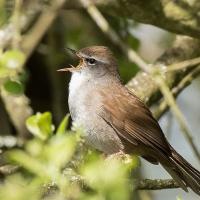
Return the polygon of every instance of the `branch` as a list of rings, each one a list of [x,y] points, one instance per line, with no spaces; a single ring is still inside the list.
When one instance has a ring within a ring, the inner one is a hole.
[[[21,137],[25,139],[26,138],[30,136],[30,134],[27,130],[25,125],[25,121],[33,112],[32,108],[30,106],[30,100],[23,94],[18,96],[10,94],[3,89],[1,89],[0,94],[3,102],[11,120],[17,131],[20,136]]]
[[[135,20],[135,21],[147,24],[151,24],[167,30],[174,33],[187,35],[193,37],[200,38],[200,16],[198,13],[200,9],[200,5],[198,1],[190,1],[181,0],[177,1],[165,0],[152,0],[150,1],[146,0],[140,1],[142,0],[106,0],[108,1],[102,0],[92,0],[93,4],[94,4],[109,14],[112,14],[117,16],[124,17]],[[64,8],[71,9],[78,9],[82,8],[81,4],[79,0],[70,1],[68,0]]]
[[[134,191],[135,190],[156,190],[167,189],[171,189],[180,188],[180,186],[172,179],[144,179],[137,182],[134,182],[134,185],[132,185]],[[91,189],[84,183],[84,179],[80,176],[74,176],[74,174],[71,178],[71,182],[73,183],[77,183],[81,185],[82,187],[86,189]],[[58,189],[57,184],[52,182],[45,185],[45,195],[50,193],[49,192],[53,189],[56,190]]]
[[[4,166],[0,166],[0,175],[4,175],[5,176],[10,175],[18,171],[20,167],[15,165],[2,165]]]
[[[32,1],[34,2],[29,2],[29,3],[26,8],[24,12],[19,16],[19,29],[23,32],[27,30],[27,29],[36,18],[38,16],[41,11],[43,7],[39,2],[40,1]],[[10,23],[5,25],[4,27],[0,29],[0,49],[4,49],[10,45],[13,38],[13,32],[15,32],[15,23],[14,25],[12,21]]]
[[[173,96],[177,97],[179,93],[193,81],[196,77],[200,75],[200,66],[197,67],[192,70],[192,71],[185,75],[179,83],[171,89]],[[152,111],[155,118],[158,119],[162,117],[168,109],[169,108],[167,102],[166,103],[165,99],[162,99],[159,104],[159,105],[153,108],[153,111]]]
[[[62,7],[66,0],[54,0],[48,8],[43,6],[38,2],[30,3],[27,7],[25,12],[14,21],[18,25],[19,25],[18,29],[23,30],[32,23],[33,19],[35,19],[41,11],[41,13],[38,18],[28,32],[21,37],[21,44],[19,44],[19,48],[25,53],[25,60],[27,60],[32,52],[33,52],[35,48],[40,41],[42,37],[59,13],[60,8]],[[25,126],[25,121],[33,112],[30,106],[30,102],[28,98],[24,94],[19,96],[15,96],[6,92],[6,91],[1,90],[1,97],[5,105],[7,111],[18,133],[24,138],[28,137],[29,135]],[[15,34],[15,29],[16,27],[14,23],[10,23],[0,31],[0,49],[3,49],[10,45],[14,38]]]
[[[194,67],[198,66],[200,60],[195,58],[189,62],[189,60],[195,57],[199,57],[200,51],[199,52],[200,45],[199,41],[191,38],[185,37],[177,37],[173,47],[167,51],[153,64],[161,67],[163,66],[165,67],[170,65],[169,69],[174,67],[181,66],[181,64],[170,64],[185,61],[181,63],[183,67],[188,67],[188,69],[184,69],[180,71],[171,71],[166,74],[164,78],[159,77],[161,76],[154,77],[144,72],[139,74],[128,83],[127,87],[143,99],[144,102],[150,105],[159,100],[161,96],[159,89],[160,88],[165,97],[171,97],[169,98],[165,98],[165,103],[161,105],[163,107],[159,111],[159,115],[157,112],[157,117],[161,116],[163,111],[164,113],[168,109],[168,105],[170,105],[176,116],[180,124],[184,134],[198,160],[200,160],[200,155],[194,142],[193,143],[193,138],[189,131],[187,127],[183,116],[180,111],[176,105],[174,100],[167,86],[168,85],[171,89],[178,94],[183,88],[187,86],[189,77],[191,82],[191,76],[195,77],[198,73],[199,69],[192,72],[189,66],[194,64]],[[183,79],[184,76],[187,79]]]
[[[149,179],[145,179],[140,181],[138,182],[140,183],[136,184],[136,189],[139,190],[155,190],[168,189],[179,188],[180,186],[172,179],[155,179],[153,180]]]
[[[180,188],[180,186],[172,179],[144,179],[135,183],[135,185],[133,185],[133,189],[140,190],[154,190],[169,189]],[[2,175],[7,176],[17,172],[20,170],[20,166],[14,165],[2,165],[4,166],[0,166],[0,175]],[[80,184],[84,187],[87,188],[89,187],[84,184],[84,179],[80,176],[78,175],[74,176],[74,173],[73,176],[71,178],[72,183],[75,182]],[[57,188],[56,184],[52,182],[53,183],[48,183],[46,188],[45,190],[45,194],[48,194],[53,188],[56,189],[58,189]]]
[[[153,63],[153,65],[158,66],[167,66],[172,64],[177,63],[190,59],[195,58],[200,56],[200,42],[199,40],[184,36],[177,36],[171,48],[169,49]],[[138,96],[149,106],[157,102],[162,97],[159,88],[155,82],[151,77],[152,76],[144,72],[139,72],[136,76],[127,83],[127,88]],[[182,78],[189,74],[191,70],[192,69],[187,69],[189,70],[173,71],[167,73],[165,79],[168,85],[172,90],[181,82]]]

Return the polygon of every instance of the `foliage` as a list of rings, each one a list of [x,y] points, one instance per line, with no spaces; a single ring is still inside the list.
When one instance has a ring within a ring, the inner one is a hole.
[[[24,64],[25,58],[24,54],[21,51],[17,50],[9,50],[2,53],[0,55],[0,79],[4,80],[3,81],[3,86],[6,91],[14,95],[18,95],[23,94],[24,90],[24,87],[22,82],[18,73],[21,73],[23,64]]]
[[[54,130],[52,122],[52,118],[51,113],[46,112],[44,113],[38,113],[26,120],[27,127],[35,137],[26,143],[23,149],[8,150],[5,156],[9,161],[21,166],[21,170],[13,175],[6,178],[3,184],[0,185],[0,199],[9,200],[27,200],[25,199],[38,200],[44,198],[48,200],[53,199],[57,200],[66,199],[95,199],[100,200],[104,199],[113,200],[128,199],[130,194],[130,185],[128,178],[130,170],[136,167],[137,162],[133,160],[127,164],[116,158],[106,159],[97,152],[86,148],[79,128],[74,131],[66,130],[68,123],[68,115],[63,119],[58,128]]]

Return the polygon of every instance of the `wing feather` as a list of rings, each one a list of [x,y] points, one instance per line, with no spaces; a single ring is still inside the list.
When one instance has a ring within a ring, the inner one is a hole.
[[[133,144],[141,144],[152,149],[156,151],[158,150],[164,153],[165,155],[171,153],[170,148],[168,143],[157,121],[153,117],[150,111],[136,96],[131,94],[124,88],[120,88],[118,95],[117,93],[110,94],[105,91],[102,92],[103,102],[104,100],[102,109],[103,111],[101,117],[111,126],[112,126],[117,133],[119,137],[124,139],[128,141]]]

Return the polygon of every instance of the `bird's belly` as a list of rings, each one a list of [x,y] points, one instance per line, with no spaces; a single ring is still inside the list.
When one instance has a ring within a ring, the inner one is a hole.
[[[82,127],[83,127],[85,136],[86,143],[94,148],[107,154],[111,154],[116,153],[120,151],[123,151],[124,147],[120,139],[117,134],[112,127],[109,126],[103,119],[98,116],[95,117],[94,115],[92,118],[93,119],[91,122],[91,116],[87,118],[87,116],[79,118],[78,119],[78,115],[74,122]]]
[[[102,122],[103,122],[101,127],[91,127],[93,128],[88,130],[87,140],[90,145],[107,154],[111,154],[119,152],[124,150],[124,147],[120,139],[116,133],[111,127],[106,124],[105,125],[103,120]]]

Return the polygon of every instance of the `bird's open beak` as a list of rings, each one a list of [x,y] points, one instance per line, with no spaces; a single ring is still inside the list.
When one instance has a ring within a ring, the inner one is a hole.
[[[70,64],[70,67],[63,68],[56,71],[63,72],[73,72],[78,71],[82,68],[83,60],[77,53],[77,51],[70,48],[65,48],[68,50],[73,54],[77,56],[80,60],[79,64],[75,67],[74,66]]]

